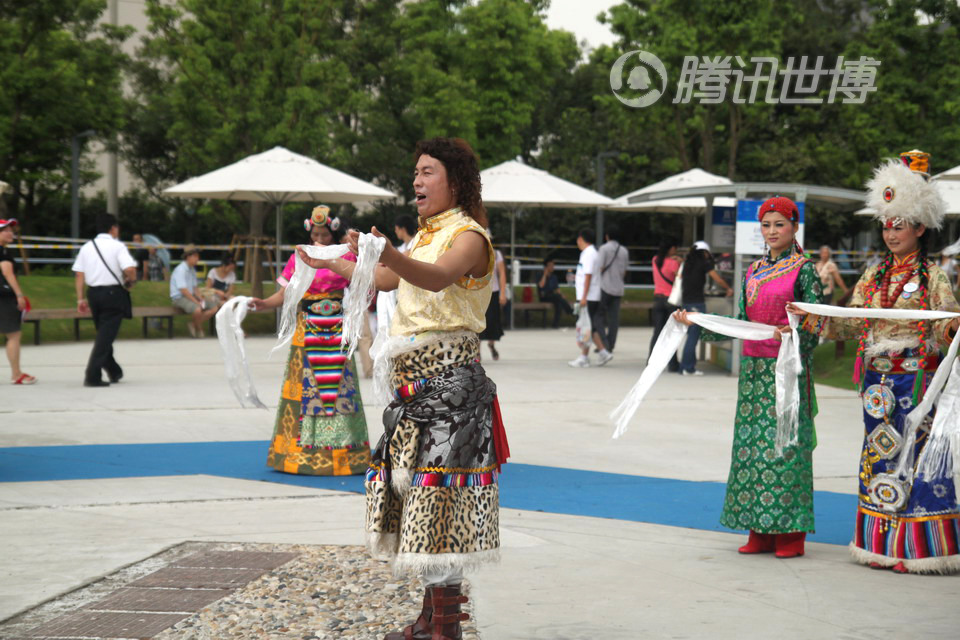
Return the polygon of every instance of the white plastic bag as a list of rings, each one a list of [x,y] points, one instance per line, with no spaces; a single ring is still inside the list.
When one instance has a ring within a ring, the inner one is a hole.
[[[584,306],[580,308],[578,317],[576,323],[576,339],[578,344],[582,346],[590,344],[592,333],[592,326],[587,306]]]
[[[682,306],[682,281],[683,265],[681,265],[674,280],[671,292],[667,300],[668,303],[673,306],[678,308]]]

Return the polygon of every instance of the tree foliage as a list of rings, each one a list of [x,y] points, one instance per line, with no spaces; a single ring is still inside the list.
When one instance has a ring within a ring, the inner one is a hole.
[[[70,180],[71,140],[75,135],[93,129],[102,140],[110,140],[123,122],[122,73],[125,62],[120,46],[129,30],[96,23],[106,6],[106,0],[33,0],[29,2],[0,2],[0,162],[0,177],[12,185],[14,192],[9,206],[13,215],[20,215],[27,231],[42,232],[31,228],[33,215],[53,194],[64,191]],[[86,170],[83,181],[88,181],[94,176]]]

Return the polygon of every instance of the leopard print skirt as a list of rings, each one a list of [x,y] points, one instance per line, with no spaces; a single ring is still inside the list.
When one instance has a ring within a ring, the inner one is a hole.
[[[499,558],[499,509],[498,470],[493,434],[493,401],[497,390],[478,361],[480,343],[475,333],[436,335],[421,345],[393,356],[395,399],[384,412],[384,434],[376,448],[366,478],[366,528],[370,550],[375,557],[392,559],[396,572],[417,574],[454,568],[467,570]]]

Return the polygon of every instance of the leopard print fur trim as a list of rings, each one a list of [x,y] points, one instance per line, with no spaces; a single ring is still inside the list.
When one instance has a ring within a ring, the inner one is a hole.
[[[401,497],[405,497],[411,488],[414,475],[413,469],[407,468],[396,468],[391,470],[391,475],[390,480],[392,489],[398,493]]]
[[[493,563],[499,563],[501,559],[500,548],[468,553],[448,553],[438,554],[416,553],[399,553],[393,561],[393,571],[395,576],[408,575],[420,575],[429,573],[444,572],[453,569],[458,569],[466,573],[474,572],[486,565]]]
[[[370,554],[374,559],[390,561],[394,559],[397,553],[399,544],[399,535],[394,533],[366,532],[366,545]]]

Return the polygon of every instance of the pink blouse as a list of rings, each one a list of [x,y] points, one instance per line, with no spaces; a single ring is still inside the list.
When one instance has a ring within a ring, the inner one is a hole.
[[[307,293],[313,294],[343,290],[350,284],[349,280],[340,276],[328,269],[318,269]],[[289,283],[289,279],[294,272],[296,255],[292,254],[283,270],[281,277],[276,280],[280,285],[286,287]],[[353,253],[348,252],[342,256],[346,260],[356,262],[357,258]]]
[[[676,258],[668,257],[663,260],[663,263],[658,271],[657,265],[655,264],[656,258],[654,258],[653,270],[654,290],[655,295],[659,295],[670,296],[672,289],[672,283],[666,280],[674,281],[679,270],[679,262]]]

